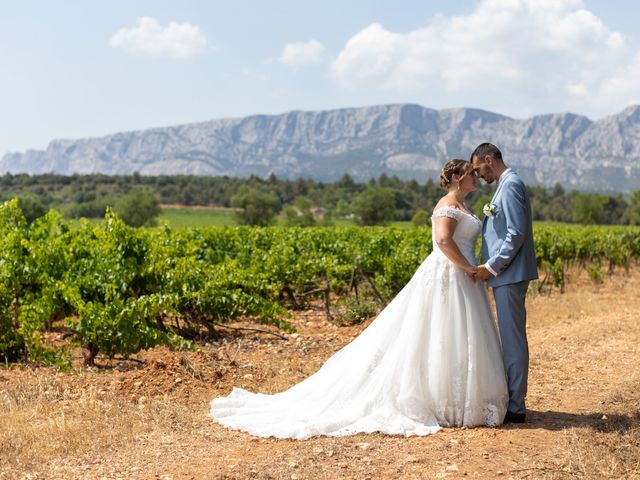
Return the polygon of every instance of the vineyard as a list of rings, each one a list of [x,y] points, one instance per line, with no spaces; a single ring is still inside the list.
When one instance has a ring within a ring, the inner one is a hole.
[[[100,224],[67,222],[54,210],[29,225],[14,200],[0,206],[0,360],[7,362],[28,361],[67,366],[73,349],[83,347],[85,364],[92,364],[97,356],[126,356],[160,344],[186,349],[203,336],[215,336],[217,328],[238,317],[251,317],[289,332],[294,329],[288,320],[292,311],[316,312],[331,319],[344,319],[347,311],[371,315],[364,307],[373,304],[379,308],[399,291],[431,249],[431,230],[427,227],[404,229],[389,227],[345,227],[281,228],[229,227],[175,230],[166,227],[143,229],[129,228],[111,211]],[[541,293],[550,288],[564,289],[567,268],[573,264],[586,269],[595,282],[616,268],[625,268],[640,258],[640,227],[589,227],[536,224],[535,241],[541,277],[532,287]]]

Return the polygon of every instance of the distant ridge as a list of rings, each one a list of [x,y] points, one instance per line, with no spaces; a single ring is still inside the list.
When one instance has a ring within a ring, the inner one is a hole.
[[[435,110],[412,104],[396,104],[322,111],[294,111],[278,115],[256,115],[235,119],[222,119],[170,127],[118,133],[102,137],[73,140],[53,140],[45,151],[31,150],[24,153],[8,153],[0,161],[0,172],[40,174],[45,173],[73,174],[100,173],[121,175],[136,172],[149,175],[172,174],[220,175],[243,177],[251,175],[266,176],[273,173],[280,178],[310,177],[322,181],[336,180],[346,173],[358,180],[365,180],[383,173],[422,181],[436,177],[442,165],[450,158],[467,158],[478,143],[490,140],[502,149],[507,163],[518,171],[528,183],[550,186],[558,182],[569,188],[615,192],[626,192],[640,188],[640,106],[631,106],[619,113],[596,121],[570,113],[540,115],[521,120],[482,110],[469,108]]]

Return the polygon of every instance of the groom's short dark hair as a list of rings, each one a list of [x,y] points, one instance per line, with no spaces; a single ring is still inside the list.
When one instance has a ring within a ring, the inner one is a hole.
[[[472,162],[475,155],[479,159],[483,159],[487,155],[491,156],[493,159],[503,163],[502,155],[500,150],[494,145],[490,143],[485,142],[477,146],[471,155],[470,160]]]

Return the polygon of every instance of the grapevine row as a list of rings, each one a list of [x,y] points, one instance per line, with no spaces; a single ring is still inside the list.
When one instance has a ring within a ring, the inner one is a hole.
[[[346,298],[363,276],[379,298],[390,299],[404,286],[422,260],[431,252],[431,230],[427,227],[407,229],[386,227],[276,228],[233,227],[178,230],[168,228],[136,229],[128,227],[110,211],[98,226],[89,222],[69,223],[53,210],[29,226],[14,200],[0,206],[0,361],[28,360],[59,364],[75,346],[84,346],[87,363],[92,363],[99,352],[107,356],[128,355],[161,343],[185,348],[201,332],[215,333],[215,325],[240,317],[254,317],[285,330],[293,330],[288,320],[291,308],[301,308],[325,294],[325,300]],[[587,266],[626,266],[640,258],[640,228],[537,225],[535,229],[536,251],[543,278],[563,287],[565,267],[571,263]],[[54,348],[43,340],[50,331],[62,331],[66,341]]]

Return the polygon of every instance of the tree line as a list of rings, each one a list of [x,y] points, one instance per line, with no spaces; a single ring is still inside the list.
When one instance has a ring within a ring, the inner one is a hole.
[[[138,174],[119,176],[96,174],[67,176],[54,174],[32,175],[25,174],[13,175],[8,173],[0,177],[0,201],[17,197],[27,219],[37,218],[53,207],[68,218],[103,218],[109,205],[130,225],[151,225],[160,211],[160,204],[177,204],[187,206],[205,205],[237,208],[240,223],[255,225],[268,225],[279,215],[287,225],[331,224],[336,219],[351,218],[363,225],[383,224],[393,221],[412,221],[416,224],[427,224],[433,207],[444,191],[432,179],[422,183],[383,174],[366,182],[357,182],[346,174],[337,182],[324,182],[303,178],[292,180],[279,179],[274,175],[264,178],[253,176],[246,178],[176,175],[147,176]],[[629,195],[581,192],[576,190],[567,191],[561,184],[551,188],[529,185],[534,220],[570,223],[616,225],[640,225],[640,189]],[[495,187],[481,183],[480,187],[467,198],[470,206],[480,217],[483,203],[489,202]]]

